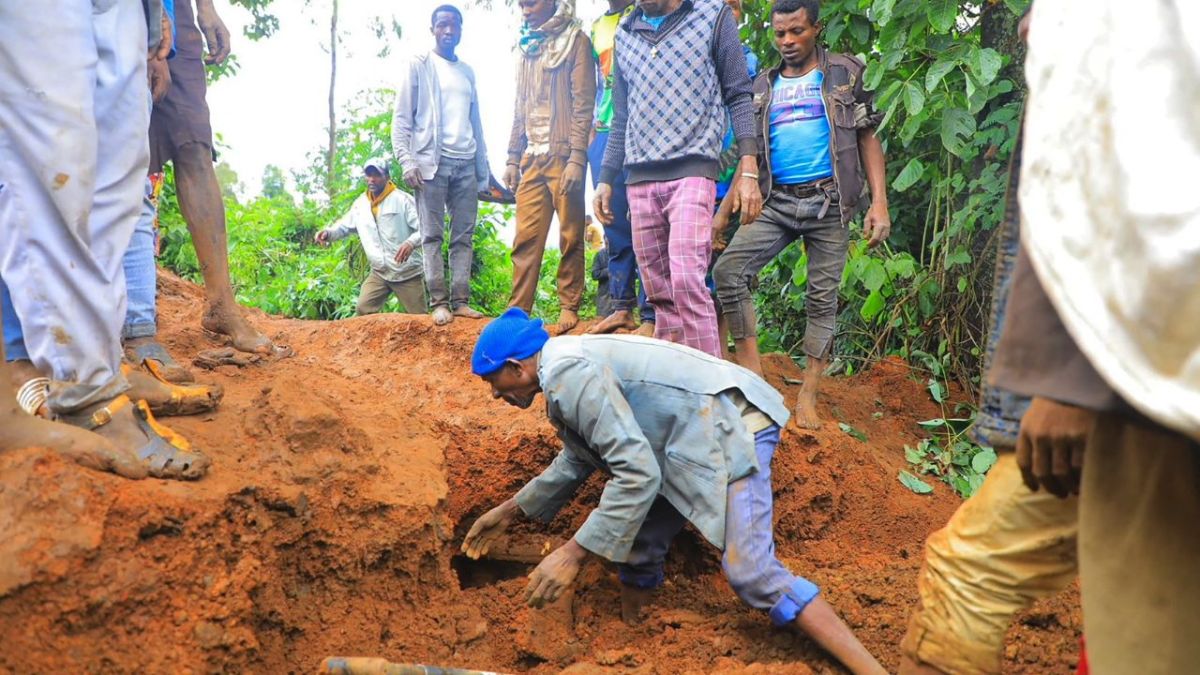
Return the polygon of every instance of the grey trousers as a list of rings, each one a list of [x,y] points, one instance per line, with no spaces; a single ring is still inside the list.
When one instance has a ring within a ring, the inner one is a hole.
[[[436,175],[415,192],[421,228],[425,278],[431,308],[448,305],[453,309],[469,304],[470,283],[473,254],[473,238],[478,210],[478,182],[475,175],[475,159],[457,159],[442,157]],[[449,253],[451,285],[447,292],[442,245],[445,233],[447,210],[449,217]]]
[[[837,190],[830,188],[830,202],[826,205],[825,194],[819,193],[811,197],[802,198],[772,190],[758,219],[738,230],[729,246],[718,258],[712,273],[716,284],[719,303],[734,340],[757,336],[757,327],[753,319],[753,296],[751,290],[762,268],[797,238],[802,238],[807,253],[806,330],[803,348],[808,357],[827,359],[832,350],[838,305],[838,293],[848,248],[848,228],[840,223]]]
[[[424,314],[426,310],[426,297],[424,284],[421,277],[395,282],[385,280],[376,271],[372,271],[361,287],[356,309],[357,315],[365,315],[379,312],[391,294],[395,294],[406,314]]]
[[[48,403],[55,413],[71,413],[121,394],[129,387],[120,370],[120,336],[126,313],[126,281],[122,263],[141,210],[146,170],[149,161],[146,68],[147,28],[140,0],[47,0],[37,3],[0,1],[0,140],[0,275],[9,287],[32,362],[55,380]],[[53,58],[46,58],[48,44],[53,44]]]

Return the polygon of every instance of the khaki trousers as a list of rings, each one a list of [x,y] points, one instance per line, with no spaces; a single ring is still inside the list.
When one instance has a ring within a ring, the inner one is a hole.
[[[513,287],[509,305],[531,312],[535,300],[545,247],[553,216],[558,214],[561,258],[557,277],[560,306],[566,310],[577,311],[581,303],[585,281],[584,192],[582,181],[578,190],[565,195],[560,193],[563,175],[567,167],[567,160],[547,155],[537,156],[526,155],[522,161],[520,184],[516,192],[516,210],[517,228],[512,252],[513,270]]]
[[[1001,672],[1005,635],[1014,617],[1037,600],[1065,589],[1077,575],[1078,499],[1060,499],[1044,491],[1032,492],[1024,485],[1013,452],[1003,452],[978,492],[960,506],[946,526],[927,538],[925,562],[918,579],[919,601],[900,649],[906,656],[949,673],[970,675]]]
[[[1084,629],[1091,672],[1098,675],[1195,673],[1200,665],[1200,445],[1179,435],[1147,423],[1135,423],[1117,415],[1106,415],[1097,422],[1086,451],[1079,512],[1079,550]]]
[[[426,297],[423,279],[419,276],[409,280],[397,282],[391,282],[384,279],[373,270],[361,287],[356,309],[357,315],[365,315],[379,312],[386,302],[390,294],[395,294],[406,314],[424,314],[426,310]]]

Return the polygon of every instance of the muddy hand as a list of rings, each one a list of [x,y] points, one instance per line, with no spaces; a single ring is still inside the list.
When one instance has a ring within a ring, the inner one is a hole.
[[[510,499],[489,511],[474,522],[461,547],[461,551],[470,558],[476,560],[485,555],[491,546],[507,529],[515,517],[518,509],[515,499]]]
[[[529,606],[539,609],[546,604],[555,602],[575,579],[587,552],[572,539],[548,555],[531,574],[525,593],[526,601]]]

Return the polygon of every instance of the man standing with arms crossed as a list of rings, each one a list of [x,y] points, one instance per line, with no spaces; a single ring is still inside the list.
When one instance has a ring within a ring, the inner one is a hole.
[[[765,265],[791,243],[802,236],[808,256],[807,321],[804,349],[808,359],[805,381],[798,398],[796,416],[803,428],[818,429],[821,423],[816,410],[817,387],[832,352],[839,286],[848,250],[848,222],[859,210],[865,172],[872,199],[864,221],[864,233],[872,247],[884,241],[890,232],[883,149],[874,132],[882,116],[874,110],[871,96],[862,85],[863,63],[854,57],[829,53],[818,44],[821,30],[817,0],[779,0],[772,8],[772,26],[782,65],[761,75],[755,83],[763,159],[759,164],[769,196],[760,219],[742,226],[713,268],[721,307],[735,342],[737,363],[761,374],[751,284]]]
[[[645,288],[656,315],[656,337],[685,344],[715,356],[721,355],[714,302],[704,282],[711,255],[711,230],[716,178],[728,113],[741,158],[735,184],[733,205],[747,223],[758,215],[763,201],[759,192],[751,83],[736,23],[728,5],[717,0],[642,0],[631,16],[620,25],[616,41],[613,124],[593,208],[604,224],[613,222],[612,187],[620,171],[626,170],[635,249]]]
[[[431,32],[435,39],[434,51],[414,57],[397,86],[392,135],[393,149],[402,168],[404,180],[414,189],[421,221],[421,246],[424,257],[424,274],[434,321],[438,325],[448,324],[455,316],[476,319],[484,316],[469,306],[473,240],[478,208],[478,193],[487,188],[489,172],[473,70],[454,54],[461,41],[463,19],[461,11],[452,5],[441,5],[431,15]],[[447,207],[450,215],[450,289],[448,294],[442,248]]]

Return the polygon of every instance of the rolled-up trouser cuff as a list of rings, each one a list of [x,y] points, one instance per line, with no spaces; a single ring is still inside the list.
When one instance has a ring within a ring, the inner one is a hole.
[[[61,415],[72,415],[83,409],[108,401],[128,391],[130,386],[125,376],[118,372],[104,384],[98,385],[53,381],[51,386],[47,404],[53,413]]]
[[[155,337],[157,333],[156,324],[152,323],[138,323],[130,324],[126,323],[122,329],[122,340],[150,337]]]
[[[782,626],[792,623],[817,596],[819,592],[818,587],[810,581],[801,577],[796,577],[791,587],[768,612],[773,625]]]

